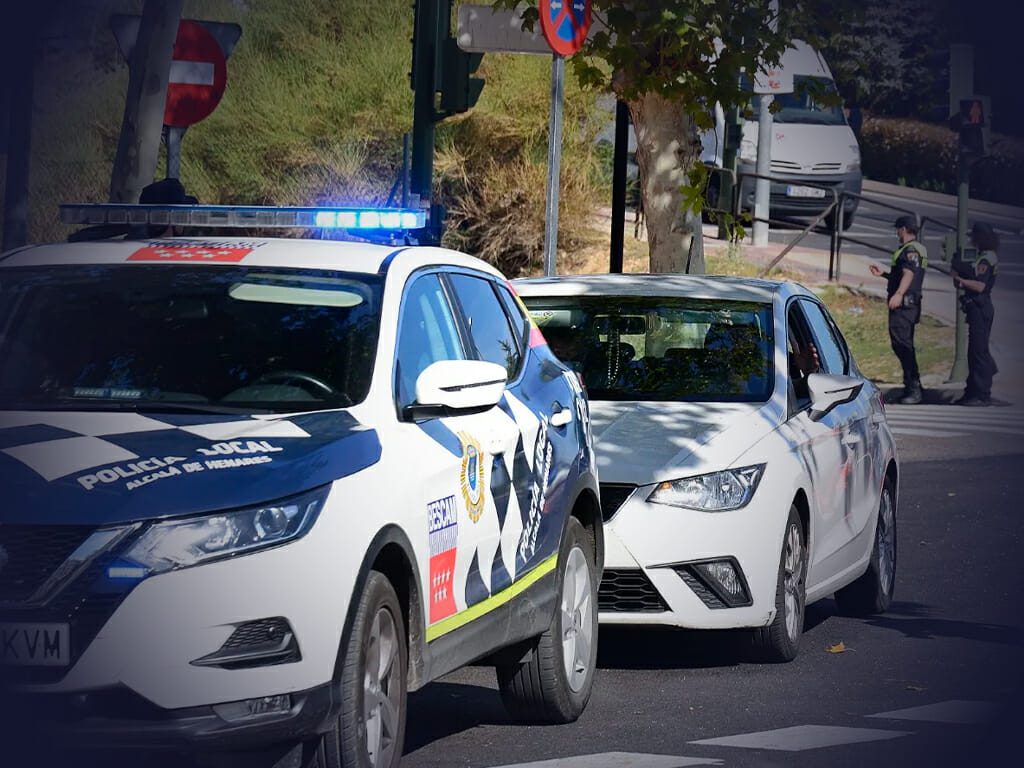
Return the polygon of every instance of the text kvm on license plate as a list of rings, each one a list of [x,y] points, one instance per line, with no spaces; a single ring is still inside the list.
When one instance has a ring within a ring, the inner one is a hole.
[[[67,666],[70,662],[69,624],[57,623],[0,623],[0,665],[17,666]]]
[[[788,185],[786,194],[791,197],[814,198],[824,198],[826,193],[825,190],[813,187]]]

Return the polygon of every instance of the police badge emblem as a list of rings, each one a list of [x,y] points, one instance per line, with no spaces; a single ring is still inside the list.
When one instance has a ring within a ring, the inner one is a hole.
[[[463,499],[466,505],[467,513],[472,522],[476,523],[482,515],[484,506],[484,461],[479,444],[469,433],[461,432],[457,434],[462,446],[462,454],[460,474],[460,487]]]

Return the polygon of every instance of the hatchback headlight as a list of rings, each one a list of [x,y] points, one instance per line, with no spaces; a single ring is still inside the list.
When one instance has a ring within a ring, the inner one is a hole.
[[[765,464],[759,464],[659,483],[647,498],[649,502],[708,512],[718,512],[738,509],[746,505],[752,497],[763,474]]]
[[[188,567],[212,560],[241,554],[291,541],[304,535],[314,523],[327,495],[327,487],[275,503],[234,511],[158,523],[150,527],[123,556],[128,562],[146,569],[147,575]]]

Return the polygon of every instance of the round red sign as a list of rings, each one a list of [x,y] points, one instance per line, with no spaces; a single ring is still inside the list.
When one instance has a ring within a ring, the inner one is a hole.
[[[214,110],[223,96],[226,84],[226,62],[224,53],[214,36],[201,24],[195,21],[184,20],[180,23],[174,48],[168,84],[164,118],[165,126],[185,127],[201,121]]]
[[[586,40],[591,24],[591,0],[539,0],[538,9],[542,33],[554,53],[563,56],[570,56],[579,51]]]

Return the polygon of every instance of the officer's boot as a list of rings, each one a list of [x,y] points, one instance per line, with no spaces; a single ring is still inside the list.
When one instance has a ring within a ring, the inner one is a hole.
[[[923,397],[923,393],[920,381],[913,381],[904,388],[903,396],[897,401],[901,404],[918,404],[922,402]]]

